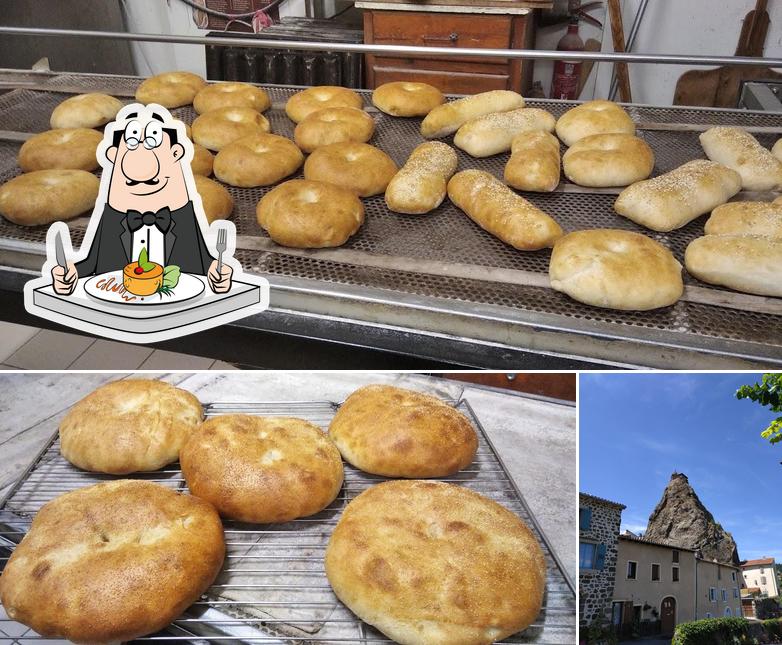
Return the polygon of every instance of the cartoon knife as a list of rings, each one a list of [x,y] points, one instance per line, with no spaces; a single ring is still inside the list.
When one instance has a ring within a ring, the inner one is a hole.
[[[65,254],[61,231],[57,231],[55,237],[55,251],[56,261],[59,266],[63,267],[64,270],[67,271],[67,259]]]

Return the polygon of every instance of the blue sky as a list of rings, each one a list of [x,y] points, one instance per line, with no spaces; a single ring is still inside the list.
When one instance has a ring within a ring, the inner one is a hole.
[[[642,531],[673,471],[684,472],[703,503],[736,540],[742,560],[771,556],[782,562],[782,445],[772,445],[758,435],[776,415],[753,401],[735,399],[735,391],[740,385],[758,382],[762,374],[625,374],[580,374],[580,490],[627,505],[622,515],[622,530]]]

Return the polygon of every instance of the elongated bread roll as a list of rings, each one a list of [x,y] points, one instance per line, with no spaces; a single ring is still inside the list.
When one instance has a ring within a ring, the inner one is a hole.
[[[429,139],[444,137],[455,132],[470,119],[497,112],[503,112],[524,107],[524,99],[518,93],[506,90],[494,90],[470,96],[440,105],[431,110],[423,120],[421,126],[421,135]]]
[[[691,241],[685,252],[685,266],[692,275],[705,282],[730,288],[739,291],[759,295],[782,297],[782,239],[761,236],[743,235],[707,235]]]
[[[563,156],[563,167],[565,175],[573,182],[582,186],[601,187],[626,186],[649,177],[654,167],[654,154],[647,143],[634,135],[619,133],[589,135],[581,139],[568,149]]]
[[[782,161],[782,137],[776,141],[771,150],[772,154],[779,160]]]
[[[548,132],[538,130],[521,132],[513,138],[511,149],[511,156],[505,167],[504,178],[507,184],[519,190],[539,192],[552,192],[560,182],[560,144],[556,137]]]
[[[759,144],[753,136],[741,128],[735,127],[718,126],[711,128],[698,137],[704,150],[709,159],[720,163],[738,172],[741,177],[742,187],[747,190],[773,190],[782,186],[782,162],[768,150]]]
[[[728,203],[715,208],[706,223],[704,228],[706,235],[756,235],[782,239],[782,204],[778,203],[738,201]]]
[[[613,102],[605,100],[593,100],[574,107],[561,116],[556,124],[556,134],[567,146],[571,146],[577,141],[587,136],[609,133],[618,133],[635,134],[635,125],[632,119],[622,107]]]
[[[466,170],[456,174],[448,183],[448,195],[451,201],[480,226],[503,241],[520,250],[537,250],[551,246],[564,232],[553,218],[514,192],[491,174],[480,170]]]
[[[554,132],[556,120],[549,112],[536,108],[521,108],[519,109],[485,115],[470,120],[460,127],[454,138],[455,145],[474,157],[485,157],[504,152],[510,151],[513,138],[522,131],[539,131]]]
[[[617,213],[645,227],[662,232],[670,231],[681,227],[701,215],[726,202],[741,189],[741,179],[738,173],[718,163],[705,160],[694,160],[658,177],[634,183],[620,193],[613,207]]]
[[[549,266],[549,275],[552,288],[565,293],[577,301],[598,307],[622,310],[648,310],[671,305],[679,299],[683,292],[681,265],[666,247],[644,235],[629,231],[610,229],[574,231],[559,239],[553,249]]]
[[[389,209],[395,212],[409,214],[423,214],[437,208],[446,196],[448,181],[456,171],[458,160],[456,152],[447,144],[440,142],[426,142],[416,147],[404,165],[388,184],[385,194],[385,200]]]

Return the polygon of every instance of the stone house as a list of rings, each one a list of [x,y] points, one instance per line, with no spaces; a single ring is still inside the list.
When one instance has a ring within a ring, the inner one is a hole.
[[[774,598],[780,595],[779,585],[776,574],[776,564],[774,558],[761,558],[763,559],[749,560],[741,563],[742,579],[742,588],[750,589],[755,588],[758,590],[757,595],[760,597]]]
[[[621,504],[580,492],[579,499],[579,584],[580,626],[585,627],[596,621],[608,621],[611,617],[611,605],[616,571],[617,549],[617,539],[619,534],[622,510],[626,507]]]

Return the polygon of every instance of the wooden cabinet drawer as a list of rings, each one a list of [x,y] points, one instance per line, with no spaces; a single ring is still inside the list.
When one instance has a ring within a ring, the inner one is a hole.
[[[412,13],[405,11],[373,11],[373,41],[378,44],[479,48],[508,48],[511,42],[511,16],[426,13]]]
[[[507,89],[509,81],[508,72],[499,72],[495,74],[482,74],[448,71],[440,71],[423,69],[392,67],[380,67],[376,66],[372,69],[376,86],[393,81],[410,81],[427,83],[436,87],[445,93],[454,94],[472,94],[492,90]]]

